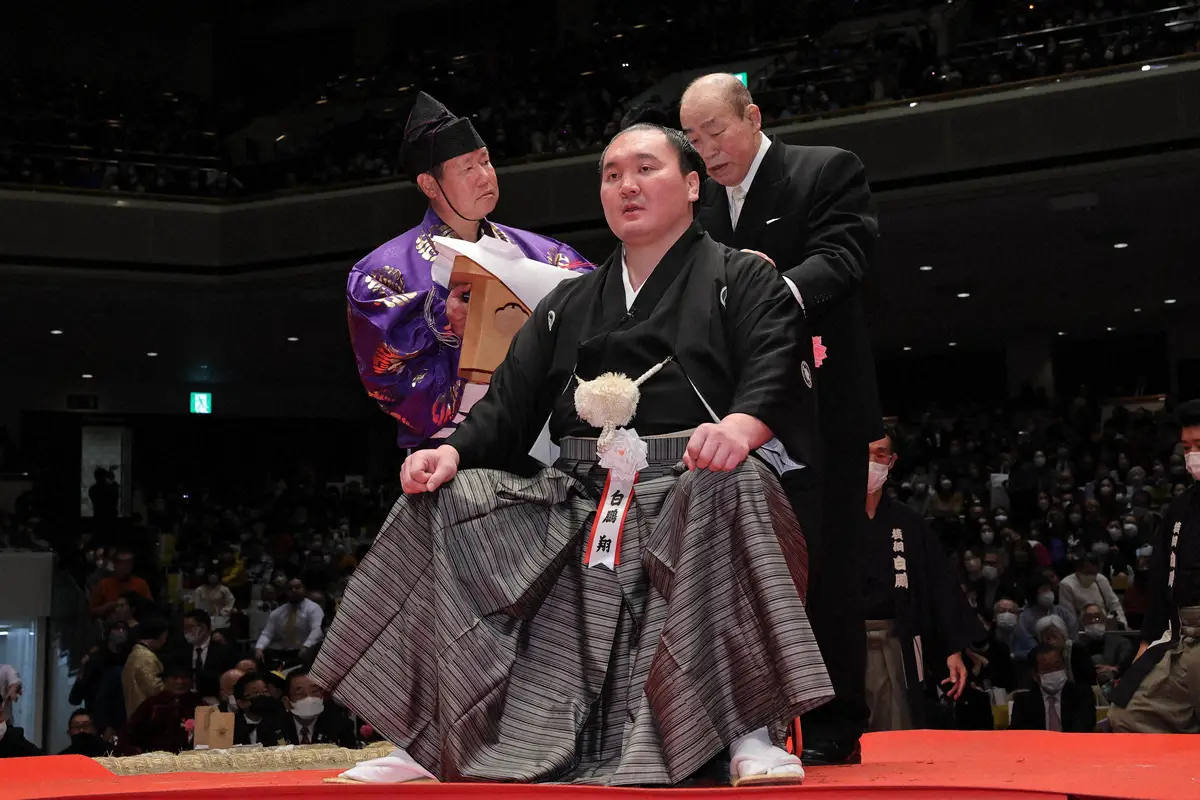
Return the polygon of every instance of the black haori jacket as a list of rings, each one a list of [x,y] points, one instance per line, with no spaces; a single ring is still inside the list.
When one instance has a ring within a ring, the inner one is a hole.
[[[596,437],[600,432],[579,418],[573,405],[576,380],[590,380],[605,372],[620,372],[634,379],[669,356],[672,360],[642,386],[636,415],[629,426],[643,436],[679,432],[713,420],[704,402],[721,418],[734,412],[751,415],[766,424],[795,460],[817,471],[821,462],[812,358],[812,340],[800,309],[779,274],[764,259],[717,244],[694,223],[660,261],[627,310],[620,248],[596,271],[560,283],[538,306],[514,338],[506,358],[493,375],[488,393],[473,408],[469,417],[448,440],[460,453],[460,468],[501,467],[530,448],[547,418],[554,442],[565,436]]]

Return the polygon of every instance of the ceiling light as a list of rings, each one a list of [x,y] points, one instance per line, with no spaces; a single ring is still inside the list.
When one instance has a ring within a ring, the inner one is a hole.
[[[1107,326],[1105,331],[1111,332],[1115,331],[1115,327],[1111,326]]]
[[[905,346],[904,345],[903,350],[907,352],[912,350],[912,347],[910,346]]]
[[[1130,246],[1125,242],[1118,242],[1113,245],[1113,248],[1120,250],[1126,249]]]
[[[918,106],[920,104],[916,101],[912,101],[914,102],[910,102],[909,106],[910,108],[914,108]]]
[[[1139,307],[1135,307],[1133,310],[1134,313],[1141,313],[1142,309]]]
[[[82,380],[83,379],[91,379],[95,376],[89,373],[85,373],[81,375]]]
[[[1057,335],[1060,336],[1065,336],[1067,332],[1063,331],[1059,331]]]
[[[157,357],[159,353],[152,351],[150,351],[145,354],[149,357]]]
[[[949,346],[951,347],[955,347],[957,346],[957,342],[951,341],[953,342],[949,342]]]
[[[1152,67],[1148,64],[1141,66],[1141,71],[1146,72],[1150,71]]]
[[[298,342],[299,338],[295,336],[290,336],[286,338],[288,342]]]
[[[957,298],[961,299],[965,299],[970,297],[970,293],[968,292],[961,292],[957,294]]]
[[[1164,299],[1164,304],[1171,305],[1175,304],[1177,303],[1177,299],[1173,298],[1169,298],[1165,300]]]
[[[282,141],[286,138],[287,134],[281,134],[275,138],[275,142],[278,143]]]
[[[930,265],[924,265],[919,268],[919,270],[924,272],[928,272],[933,270],[933,267]]]
[[[51,335],[62,335],[63,331],[59,329],[52,329],[50,332]]]

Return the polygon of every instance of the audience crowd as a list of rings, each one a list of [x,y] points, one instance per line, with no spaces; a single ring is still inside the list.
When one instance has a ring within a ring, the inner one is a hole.
[[[1134,658],[1146,602],[1147,570],[1163,508],[1190,483],[1166,410],[1103,409],[1081,389],[1080,396],[1055,406],[1035,402],[1007,407],[931,411],[893,425],[899,460],[885,491],[930,521],[962,590],[989,633],[962,655],[970,670],[969,690],[955,703],[934,690],[928,696],[931,724],[943,728],[1045,727],[1030,696],[1053,689],[1061,693],[1063,730],[1093,731],[1110,692]],[[326,482],[308,476],[239,490],[136,494],[133,515],[57,545],[62,564],[84,590],[94,631],[78,653],[71,702],[80,709],[67,721],[74,753],[131,753],[188,748],[196,707],[207,703],[236,714],[236,744],[328,741],[354,747],[373,738],[372,731],[316,688],[306,673],[352,575],[398,492],[398,487]],[[38,541],[37,508],[27,503],[19,514],[0,521],[7,542]],[[1065,672],[1065,686],[1047,687],[1057,676]]]
[[[342,107],[341,121],[304,140],[282,131],[274,144],[244,139],[236,166],[226,146],[240,135],[222,127],[219,109],[178,92],[144,88],[102,89],[82,81],[12,78],[0,87],[0,183],[221,197],[394,177],[402,174],[398,153],[408,105],[418,88],[428,89],[458,113],[470,113],[498,163],[598,150],[613,134],[635,99],[675,71],[766,56],[773,61],[749,77],[768,126],[894,101],[1145,61],[1195,51],[1200,40],[1200,4],[1145,0],[1072,0],[1055,3],[972,3],[969,14],[955,14],[951,3],[856,2],[853,13],[862,16],[918,8],[863,35],[811,36],[818,22],[802,4],[755,14],[739,3],[673,1],[652,7],[630,3],[605,4],[590,27],[558,37],[538,32],[528,48],[490,35],[465,36],[455,48],[406,48],[389,64],[337,74],[283,97],[261,92],[259,116]],[[646,103],[662,105],[655,94]]]

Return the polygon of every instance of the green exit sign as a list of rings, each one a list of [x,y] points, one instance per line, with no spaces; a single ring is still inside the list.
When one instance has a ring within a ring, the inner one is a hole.
[[[733,73],[734,77],[735,77],[746,86],[748,86],[748,72],[740,72],[738,73]]]
[[[190,396],[190,412],[193,414],[212,414],[212,394],[203,392],[192,392]]]

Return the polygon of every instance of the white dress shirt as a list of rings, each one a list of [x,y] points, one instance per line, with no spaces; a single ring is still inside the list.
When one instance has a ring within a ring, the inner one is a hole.
[[[769,138],[760,132],[759,137],[759,148],[745,177],[736,187],[725,187],[729,203],[732,226],[735,230],[746,197],[751,187],[754,178],[765,156],[771,145]]]
[[[1046,730],[1050,730],[1051,712],[1053,708],[1057,712],[1059,720],[1059,729],[1062,730],[1062,714],[1061,699],[1062,695],[1061,691],[1055,695],[1051,695],[1043,691],[1044,706]]]
[[[766,135],[760,132],[759,148],[745,177],[736,187],[725,187],[728,200],[732,227],[736,229],[744,203],[756,175],[767,152],[771,146],[771,141]],[[787,276],[782,276],[789,289],[801,307],[804,311],[804,303],[797,286]]]
[[[202,643],[191,647],[191,660],[193,668],[197,667],[196,663],[198,650],[203,665],[207,666],[207,656],[211,641],[211,636]]]
[[[320,641],[323,635],[321,627],[324,615],[322,609],[314,602],[305,597],[296,610],[296,638],[299,642],[284,642],[284,634],[291,603],[285,603],[271,613],[263,630],[256,643],[256,649],[291,649],[291,645],[296,644],[304,648],[312,648]]]
[[[626,309],[629,310],[634,302],[641,287],[634,289],[629,275],[629,271],[625,257],[624,249],[622,247],[621,256],[621,271],[624,290]]]

